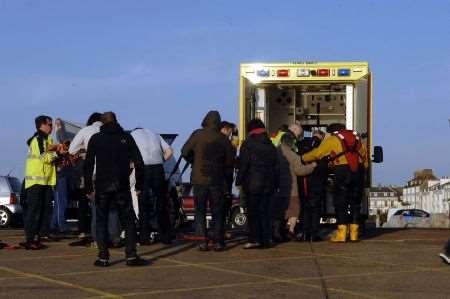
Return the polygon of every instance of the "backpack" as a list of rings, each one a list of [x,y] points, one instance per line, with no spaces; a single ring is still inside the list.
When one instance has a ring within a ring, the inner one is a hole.
[[[342,147],[344,151],[338,154],[333,158],[335,159],[343,155],[345,155],[349,166],[352,172],[357,172],[359,167],[359,161],[360,155],[359,150],[361,146],[359,139],[356,132],[352,130],[341,130],[332,134],[337,137],[341,142]]]

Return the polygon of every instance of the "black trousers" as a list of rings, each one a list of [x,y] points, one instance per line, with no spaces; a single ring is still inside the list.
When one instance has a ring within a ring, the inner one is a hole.
[[[149,241],[150,235],[150,214],[151,206],[153,202],[152,199],[156,200],[155,206],[158,229],[160,236],[163,241],[168,241],[170,237],[170,216],[168,208],[168,199],[167,184],[165,177],[164,169],[162,164],[156,165],[146,165],[144,169],[144,189],[138,200],[139,208],[139,217],[140,231],[139,238],[141,242]]]
[[[91,210],[89,204],[89,199],[87,198],[83,189],[78,189],[74,191],[74,197],[76,197],[78,201],[78,229],[79,233],[83,233],[87,234],[90,232],[91,224]]]
[[[26,202],[23,216],[24,220],[25,237],[27,242],[32,242],[37,237],[38,241],[40,237],[48,235],[50,227],[50,223],[52,214],[53,206],[52,202],[54,197],[54,192],[53,187],[42,185],[34,185],[24,191],[26,192]]]
[[[306,187],[304,191],[306,191],[302,199],[303,209],[303,215],[304,221],[303,232],[307,235],[314,237],[318,234],[322,209],[322,204],[325,200],[326,194],[326,187],[328,175],[328,167],[326,161],[319,161],[318,165],[310,175],[306,179]]]
[[[126,236],[126,242],[125,253],[127,258],[133,258],[137,256],[136,249],[136,226],[135,221],[136,219],[132,205],[132,200],[130,190],[123,190],[116,192],[103,193],[101,190],[97,190],[95,195],[96,211],[96,232],[97,244],[99,251],[99,258],[104,259],[109,259],[108,242],[108,217],[110,209],[116,209],[118,212],[121,225],[125,230]]]
[[[351,223],[358,224],[360,219],[362,194],[361,177],[361,171],[355,172],[351,172],[349,165],[340,165],[335,168],[336,186],[334,201],[338,224],[347,224]]]
[[[263,245],[269,245],[271,240],[272,232],[271,216],[270,211],[270,206],[272,195],[271,193],[247,193],[247,205],[248,227],[248,241],[253,243],[254,241]]]
[[[277,195],[271,196],[270,202],[271,200],[269,211],[270,209],[270,218],[273,238],[276,240],[282,239],[287,234],[286,225],[285,215],[288,207],[290,198],[289,195],[285,196],[279,194],[275,194]]]
[[[205,238],[201,242],[207,243],[208,233],[206,226],[206,221],[207,209],[209,206],[212,216],[211,226],[213,233],[213,240],[217,243],[224,244],[224,198],[223,186],[221,185],[214,186],[210,185],[193,185],[194,191],[195,216],[196,236]]]
[[[306,235],[315,237],[314,236],[318,235],[320,222],[322,201],[322,192],[314,190],[310,190],[307,198],[302,199],[302,204],[304,212],[303,213],[303,231]]]

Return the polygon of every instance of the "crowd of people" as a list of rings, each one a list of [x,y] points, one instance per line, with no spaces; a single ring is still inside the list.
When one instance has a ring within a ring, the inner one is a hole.
[[[238,148],[236,125],[222,120],[218,111],[209,111],[203,120],[200,129],[194,131],[182,147],[181,155],[192,167],[191,176],[195,208],[195,237],[199,251],[224,251],[226,235],[225,228],[231,205],[233,185],[237,187],[241,203],[248,217],[247,240],[244,249],[269,249],[277,243],[289,241],[322,242],[319,225],[327,192],[332,190],[337,221],[337,230],[329,241],[336,242],[359,241],[360,224],[362,220],[360,213],[368,161],[365,137],[339,123],[328,125],[326,133],[316,129],[309,138],[303,138],[303,128],[298,124],[284,125],[271,137],[260,119],[251,119],[246,126],[246,138]],[[35,250],[43,248],[42,241],[54,232],[63,232],[67,229],[65,219],[68,188],[79,197],[79,217],[78,226],[80,242],[95,242],[99,253],[94,265],[101,267],[110,266],[108,247],[122,245],[121,231],[125,232],[124,244],[127,266],[141,266],[149,263],[137,255],[136,245],[150,245],[150,207],[152,200],[156,199],[156,221],[161,242],[169,245],[175,237],[168,209],[168,184],[162,164],[173,156],[173,150],[159,135],[148,129],[137,128],[128,133],[122,128],[113,112],[92,113],[86,124],[70,142],[60,138],[55,145],[51,137],[53,119],[45,114],[34,119],[37,131],[27,142],[29,148],[21,201],[24,207],[25,242],[21,243],[24,248]],[[206,217],[209,208],[213,219],[208,227]],[[133,209],[133,197],[137,203],[137,209]],[[61,127],[61,122],[56,120],[56,126]]]

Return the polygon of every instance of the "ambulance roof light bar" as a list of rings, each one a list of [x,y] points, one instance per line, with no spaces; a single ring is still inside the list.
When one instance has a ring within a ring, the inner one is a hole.
[[[307,77],[311,76],[316,77],[314,76],[323,77],[330,77],[331,73],[330,69],[317,69],[301,68],[297,68],[297,77]],[[270,68],[261,68],[256,71],[258,77],[270,77],[271,75]],[[290,69],[279,69],[275,72],[277,77],[290,77]],[[342,77],[351,75],[351,69],[347,68],[341,68],[337,70],[337,76]],[[334,77],[336,74],[336,70],[335,69],[331,70]],[[275,74],[273,72],[272,76]]]

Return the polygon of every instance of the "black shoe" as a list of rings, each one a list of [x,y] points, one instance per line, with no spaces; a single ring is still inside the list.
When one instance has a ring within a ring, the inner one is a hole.
[[[34,242],[20,242],[19,245],[20,246],[27,250],[37,250],[32,248],[34,244],[32,243]]]
[[[169,245],[172,244],[172,239],[169,237],[163,237],[165,238],[161,238],[161,243],[165,245]]]
[[[110,264],[109,260],[105,259],[98,259],[94,262],[94,266],[101,267],[109,267],[110,265]]]
[[[209,251],[208,244],[204,243],[198,245],[198,250],[201,251]]]
[[[291,239],[285,234],[277,234],[272,237],[272,241],[275,243],[283,243],[291,241]]]
[[[310,242],[319,242],[323,241],[322,238],[318,237],[320,236],[314,235],[310,237]]]
[[[226,250],[225,249],[225,245],[221,243],[216,243],[214,247],[214,251],[218,252]]]
[[[69,246],[75,246],[90,247],[92,242],[91,238],[87,237],[80,240],[69,243]]]
[[[273,247],[273,243],[270,241],[266,242],[264,242],[264,244],[259,248],[264,249],[269,249]]]
[[[132,259],[127,258],[126,265],[129,266],[133,267],[144,266],[149,265],[149,261],[143,259],[139,257],[134,257],[136,258],[130,258]]]
[[[27,250],[41,250],[47,248],[47,246],[46,246],[41,243],[37,241],[33,241],[31,242],[23,242],[19,243],[19,245]]]

